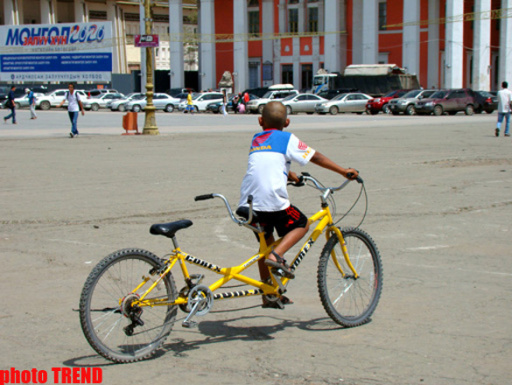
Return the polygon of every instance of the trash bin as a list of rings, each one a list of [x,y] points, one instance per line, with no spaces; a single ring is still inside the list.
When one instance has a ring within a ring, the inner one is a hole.
[[[123,135],[135,135],[139,134],[138,129],[137,116],[137,112],[127,112],[123,117],[123,129],[127,130],[126,131]]]

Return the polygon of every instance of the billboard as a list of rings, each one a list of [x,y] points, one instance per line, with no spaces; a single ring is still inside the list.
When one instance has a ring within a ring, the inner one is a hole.
[[[95,22],[93,23],[70,23],[34,25],[0,26],[0,80],[9,82],[18,81],[42,82],[67,81],[79,81],[110,82],[112,70],[112,49],[113,43],[111,22]]]

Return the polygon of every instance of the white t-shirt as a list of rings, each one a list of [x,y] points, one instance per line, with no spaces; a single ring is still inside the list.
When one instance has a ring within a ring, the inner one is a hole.
[[[68,102],[68,111],[73,112],[77,112],[80,110],[78,100],[79,102],[80,98],[75,90],[72,95],[68,90],[66,93],[66,98]]]
[[[505,88],[499,91],[498,92],[498,112],[500,113],[504,113],[511,112],[511,109],[510,104],[512,101],[512,91],[509,91],[511,90]]]
[[[292,160],[303,166],[308,163],[316,151],[299,140],[294,134],[274,129],[269,129],[254,135],[250,151],[247,172],[242,182],[239,206],[247,206],[248,195],[253,195],[253,210],[271,212],[283,210],[290,206],[287,190],[287,180]]]

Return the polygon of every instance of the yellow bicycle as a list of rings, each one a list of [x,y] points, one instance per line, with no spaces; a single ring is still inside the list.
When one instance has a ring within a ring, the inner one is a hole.
[[[181,326],[192,327],[198,324],[191,319],[209,314],[215,300],[262,295],[269,301],[279,301],[290,280],[282,276],[280,270],[270,269],[270,280],[262,282],[244,275],[244,271],[254,265],[261,259],[267,257],[280,240],[267,246],[262,230],[252,210],[252,203],[234,213],[225,197],[219,194],[197,196],[195,200],[218,198],[223,200],[231,218],[235,223],[248,228],[257,234],[260,244],[259,252],[237,266],[223,268],[182,251],[177,242],[176,233],[192,225],[190,219],[151,226],[150,233],[171,238],[174,246],[169,258],[162,259],[148,251],[134,248],[116,251],[103,259],[91,272],[84,285],[80,300],[80,321],[85,337],[94,350],[111,361],[122,363],[138,361],[151,357],[164,342],[174,325],[179,308],[188,314]],[[317,281],[320,297],[324,308],[333,321],[346,327],[357,326],[368,322],[378,303],[382,288],[382,267],[379,252],[374,242],[367,233],[358,228],[337,228],[330,207],[333,193],[345,187],[350,181],[346,181],[337,187],[325,187],[309,174],[303,173],[303,181],[321,192],[321,209],[308,219],[311,224],[318,222],[307,240],[290,265],[294,271],[321,234],[325,233],[327,241],[321,253],[318,266]],[[188,266],[198,266],[220,275],[219,279],[207,286],[202,283],[204,276],[200,274],[190,274]],[[218,293],[219,289],[234,279],[252,287],[251,289]],[[178,264],[184,279],[184,287],[178,291],[171,270]]]

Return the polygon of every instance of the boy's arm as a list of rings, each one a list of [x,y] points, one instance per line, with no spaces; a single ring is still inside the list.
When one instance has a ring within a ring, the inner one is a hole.
[[[355,179],[358,175],[358,171],[352,168],[348,168],[346,169],[340,166],[322,154],[316,151],[310,161],[317,165],[335,172],[349,179]],[[347,176],[348,172],[352,174],[350,178]]]

